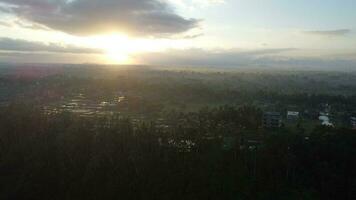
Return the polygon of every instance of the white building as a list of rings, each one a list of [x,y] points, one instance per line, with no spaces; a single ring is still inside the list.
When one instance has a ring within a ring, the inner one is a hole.
[[[290,121],[297,121],[299,118],[299,112],[293,111],[287,111],[287,120]]]
[[[352,129],[355,129],[356,131],[356,117],[351,117],[350,120],[351,125]]]
[[[330,118],[326,115],[320,115],[319,118],[320,122],[321,120],[321,125],[331,127],[335,126],[333,124],[333,123],[330,122]]]

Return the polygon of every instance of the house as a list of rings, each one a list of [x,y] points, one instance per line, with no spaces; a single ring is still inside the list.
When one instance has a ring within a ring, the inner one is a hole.
[[[263,116],[263,126],[266,128],[278,128],[282,126],[282,121],[281,114],[278,112],[265,112]]]

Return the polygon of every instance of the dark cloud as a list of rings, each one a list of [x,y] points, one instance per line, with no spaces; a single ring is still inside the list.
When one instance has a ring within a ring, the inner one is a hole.
[[[193,19],[187,19],[176,14],[172,8],[164,1],[158,0],[66,0],[0,0],[0,2],[7,4],[12,13],[21,18],[40,24],[44,25],[52,29],[78,35],[89,35],[110,32],[125,32],[133,35],[156,36],[162,36],[178,34],[185,32],[198,26],[199,20]]]
[[[320,31],[322,30],[312,31],[305,31],[304,33],[315,35],[322,36],[332,37],[339,36],[344,36],[351,32],[351,30],[349,29],[338,29],[336,30],[326,30]]]
[[[7,51],[28,52],[43,52],[62,53],[83,54],[98,54],[103,53],[102,50],[88,48],[84,48],[71,45],[64,45],[64,46],[57,44],[53,43],[47,44],[39,42],[34,42],[25,40],[6,38],[0,38],[0,51]]]

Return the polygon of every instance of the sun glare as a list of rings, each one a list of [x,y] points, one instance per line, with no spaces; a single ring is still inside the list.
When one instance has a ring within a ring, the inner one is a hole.
[[[113,64],[132,64],[130,60],[130,59],[129,55],[125,54],[126,53],[121,53],[117,51],[113,50],[108,50],[106,53],[107,61],[108,63]]]
[[[130,58],[130,54],[133,53],[130,47],[130,40],[127,36],[115,34],[110,35],[98,36],[88,38],[88,40],[91,46],[98,48],[103,49],[106,58],[105,58],[107,63],[114,64],[130,64],[131,62]]]
[[[167,39],[149,39],[131,38],[127,36],[120,34],[109,34],[105,35],[88,37],[82,40],[86,44],[94,48],[102,49],[105,54],[105,62],[113,64],[132,64],[136,62],[133,59],[134,55],[138,53],[153,52],[158,52],[175,47],[177,48],[179,47],[181,48],[187,46],[183,41],[174,41]]]

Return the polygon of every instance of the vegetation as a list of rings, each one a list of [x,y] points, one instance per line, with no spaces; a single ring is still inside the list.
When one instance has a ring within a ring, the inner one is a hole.
[[[217,109],[207,109],[189,115],[176,113],[171,114],[171,128],[162,129],[156,126],[154,122],[134,125],[128,118],[117,116],[90,118],[83,118],[67,113],[48,116],[30,106],[20,105],[13,105],[0,111],[0,178],[0,199],[7,199],[222,199],[354,199],[356,195],[356,161],[354,157],[356,150],[356,134],[349,130],[341,130],[319,127],[310,133],[306,133],[285,129],[270,131],[261,130],[259,125],[260,111],[253,107],[246,106],[238,108],[228,106]],[[241,139],[245,134],[257,133],[263,136],[262,144],[242,147]],[[231,148],[223,148],[225,137],[237,137]]]
[[[324,200],[343,199],[356,199],[356,132],[351,130],[349,118],[356,112],[356,77],[354,73],[328,72],[305,72],[229,71],[208,69],[191,71],[160,69],[149,67],[114,68],[98,66],[53,66],[33,69],[13,68],[0,68],[0,199],[32,200],[45,199],[63,200],[98,199],[193,199],[257,199],[320,199]],[[276,129],[268,129],[262,125],[263,113],[267,111],[277,111],[283,115],[289,110],[300,112],[299,120],[289,123],[283,118],[283,126]],[[336,127],[322,127],[318,118],[320,112],[326,112]]]
[[[206,106],[213,107],[225,105],[239,105],[249,103],[261,107],[268,107],[268,109],[287,109],[290,105],[295,107],[299,110],[313,110],[323,103],[328,103],[338,107],[345,111],[356,111],[356,75],[353,71],[349,73],[339,72],[279,71],[226,71],[222,69],[218,71],[210,69],[190,71],[163,69],[158,69],[151,67],[121,67],[83,66],[79,65],[66,67],[54,66],[23,70],[10,68],[0,73],[0,101],[17,102],[30,102],[41,106],[48,105],[59,107],[66,101],[79,94],[84,94],[87,99],[95,102],[110,101],[120,95],[125,96],[127,100],[123,106],[118,111],[129,115],[134,114],[154,115],[159,116],[174,109],[186,112],[199,110]]]

